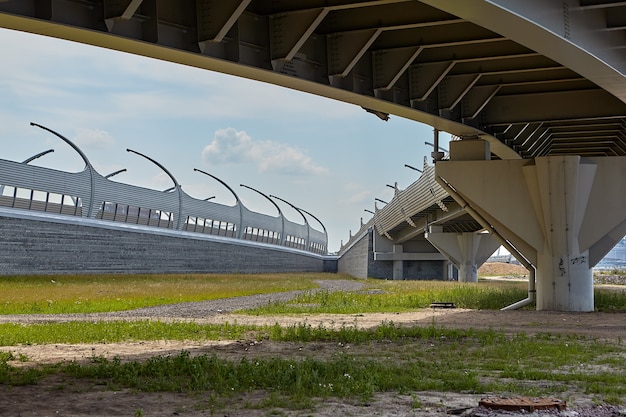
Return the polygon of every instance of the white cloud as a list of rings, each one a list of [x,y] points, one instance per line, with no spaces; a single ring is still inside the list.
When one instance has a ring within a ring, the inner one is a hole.
[[[158,189],[163,188],[163,189],[167,189],[174,186],[174,184],[171,178],[164,172],[159,172],[159,173],[151,177],[151,184],[152,184],[154,188]]]
[[[344,190],[345,188],[344,196],[346,197],[342,200],[346,203],[351,204],[362,204],[367,206],[373,202],[374,197],[373,193],[370,189],[365,187],[361,184],[354,183],[350,183],[345,185]]]
[[[301,150],[290,145],[269,140],[262,141],[254,140],[244,131],[238,131],[233,128],[216,130],[212,142],[203,149],[202,156],[204,162],[210,164],[255,164],[260,173],[274,173],[298,175],[316,174],[324,174],[328,172],[327,168],[316,164],[311,157]]]
[[[79,147],[84,147],[94,149],[103,149],[108,148],[114,145],[115,141],[113,137],[107,132],[102,130],[78,128],[73,140]]]

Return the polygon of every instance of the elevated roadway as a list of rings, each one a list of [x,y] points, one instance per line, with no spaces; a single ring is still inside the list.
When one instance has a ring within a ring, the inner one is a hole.
[[[434,195],[435,211],[456,203],[459,214],[433,223],[430,208],[419,209],[409,190],[398,191],[388,208],[375,218],[379,235],[389,239],[395,250],[410,236],[425,230],[431,235],[445,233],[450,224],[479,226],[516,252],[539,279],[537,309],[588,311],[593,308],[591,268],[626,232],[626,158],[626,2],[617,0],[361,0],[292,0],[260,1],[182,0],[175,2],[152,0],[4,0],[0,2],[0,26],[105,47],[267,82],[359,105],[384,120],[394,115],[422,122],[461,138],[446,162],[435,152],[434,179],[447,196]],[[467,235],[459,241],[457,253],[476,252],[475,232],[456,231]],[[428,227],[420,228],[415,218],[424,218]],[[437,245],[457,238],[443,235]]]
[[[256,0],[180,0],[175,2],[151,0],[4,0],[0,2],[0,26],[95,45],[268,82],[359,105],[384,118],[391,114],[425,123],[460,137],[479,136],[489,141],[494,155],[503,159],[577,153],[588,156],[626,155],[626,3],[614,0],[494,0],[360,0]]]

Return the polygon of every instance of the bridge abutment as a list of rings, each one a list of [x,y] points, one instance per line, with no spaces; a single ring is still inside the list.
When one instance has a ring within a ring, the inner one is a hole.
[[[594,311],[592,269],[626,233],[626,184],[618,179],[626,176],[626,157],[583,158],[579,156],[553,156],[524,160],[475,161],[454,160],[454,148],[451,142],[451,160],[436,162],[437,179],[450,186],[460,204],[465,204],[491,226],[492,230],[511,243],[537,269],[537,310],[576,311]]]

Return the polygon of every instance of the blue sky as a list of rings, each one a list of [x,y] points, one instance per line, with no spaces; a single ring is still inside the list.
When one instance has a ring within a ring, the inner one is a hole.
[[[158,189],[170,188],[172,181],[153,164],[125,150],[130,148],[159,161],[176,177],[185,192],[199,199],[216,195],[216,202],[232,205],[235,198],[216,181],[193,171],[198,168],[217,176],[234,188],[248,209],[275,215],[275,207],[255,193],[238,186],[242,183],[280,197],[312,213],[324,223],[329,232],[329,251],[336,251],[360,225],[360,218],[369,219],[371,215],[363,209],[373,210],[374,198],[391,199],[394,190],[385,186],[397,182],[401,190],[417,179],[418,172],[405,168],[404,164],[421,167],[424,157],[433,150],[423,142],[432,142],[432,127],[393,116],[386,123],[357,106],[259,82],[71,42],[13,31],[0,29],[0,48],[3,58],[0,76],[0,158],[21,161],[43,150],[54,148],[55,152],[39,159],[33,164],[71,171],[81,170],[84,165],[78,155],[55,136],[29,125],[31,121],[47,126],[77,143],[102,175],[124,168],[128,171],[116,177],[117,181]],[[282,209],[288,219],[302,223],[301,215],[283,204]],[[442,135],[442,146],[447,147],[448,135]],[[311,218],[312,227],[321,227]]]

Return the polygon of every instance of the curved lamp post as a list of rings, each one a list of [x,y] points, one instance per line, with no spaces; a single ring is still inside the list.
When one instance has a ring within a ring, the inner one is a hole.
[[[49,153],[55,152],[54,151],[54,149],[48,149],[48,150],[41,152],[27,159],[22,162],[23,164],[27,164],[34,160],[39,158]]]
[[[107,179],[108,179],[123,172],[125,172],[128,170],[125,168],[113,172],[103,177]]]
[[[96,172],[86,155],[80,150],[80,148],[71,141],[62,135],[55,131],[37,123],[31,122],[30,125],[33,126],[38,127],[51,133],[56,136],[62,140],[75,150],[80,156],[83,160],[85,164],[85,168],[89,171],[90,179],[90,188],[89,205],[87,213],[87,218],[92,216],[94,201],[95,189],[95,178],[94,173]]]
[[[281,224],[280,245],[284,246],[285,237],[284,228],[284,220],[285,222],[284,216],[280,208],[270,197],[258,190],[252,187],[242,184],[240,184],[240,186],[251,190],[256,192],[264,197],[274,205],[278,212],[281,219]]]
[[[23,161],[22,164],[27,164],[34,160],[54,151],[54,149],[49,149],[47,150],[39,153]],[[3,193],[5,188],[5,185],[0,184],[0,197]]]
[[[433,147],[434,148],[435,146],[436,145],[430,142],[426,141],[425,144]],[[440,146],[438,146],[438,149],[444,151],[444,152],[448,152],[448,150],[447,149]]]
[[[307,214],[317,221],[322,227],[325,237],[325,250],[327,250],[328,242],[328,235],[327,230],[323,223],[315,216],[311,213],[303,209],[299,209],[303,212]]]
[[[156,165],[160,168],[171,178],[174,183],[174,187],[171,189],[176,189],[178,194],[178,201],[179,205],[178,214],[176,221],[176,229],[180,231],[181,225],[181,221],[183,209],[182,198],[182,191],[180,185],[176,179],[164,166],[153,159],[143,154],[138,152],[131,149],[127,149],[127,153],[128,152],[134,153],[150,161]]]
[[[239,197],[231,187],[222,180],[215,176],[199,169],[195,168],[194,167],[194,171],[199,172],[208,176],[214,179],[220,183],[228,189],[232,194],[235,198],[236,204],[239,208],[239,215],[240,219],[239,226],[237,232],[237,238],[242,238],[243,220],[243,211],[241,201]]]
[[[269,196],[272,198],[274,198],[279,200],[287,204],[296,210],[303,217],[305,224],[307,228],[307,234],[305,242],[305,246],[306,250],[308,250],[310,241],[310,226],[306,217],[301,209],[300,209],[287,201],[279,197],[272,195]]]
[[[387,204],[389,203],[385,201],[378,198],[376,198],[373,200],[386,204]]]
[[[421,170],[415,167],[408,164],[404,164],[404,167],[411,169],[420,173],[423,173],[423,170]]]

